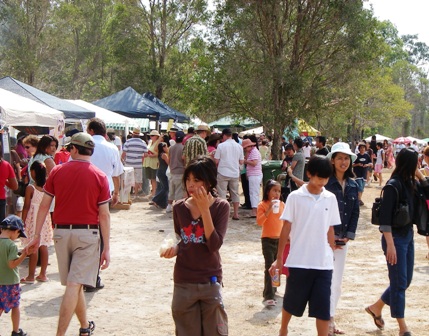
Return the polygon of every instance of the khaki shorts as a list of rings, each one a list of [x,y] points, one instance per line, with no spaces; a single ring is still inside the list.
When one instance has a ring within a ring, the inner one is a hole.
[[[134,173],[135,183],[138,184],[142,184],[142,168],[132,168],[134,169]]]
[[[226,177],[218,173],[217,178],[217,189],[220,198],[226,199],[226,196],[228,188],[229,187],[230,194],[232,203],[233,202],[237,202],[237,204],[240,200],[238,192],[239,186],[239,177],[234,178],[228,177]]]
[[[61,284],[65,286],[69,282],[95,287],[97,278],[98,271],[100,266],[100,235],[98,229],[54,229],[54,241],[57,258]]]
[[[182,175],[178,174],[171,174],[171,176],[169,180],[169,191],[168,200],[177,200],[185,198],[185,192],[183,186],[183,173]]]

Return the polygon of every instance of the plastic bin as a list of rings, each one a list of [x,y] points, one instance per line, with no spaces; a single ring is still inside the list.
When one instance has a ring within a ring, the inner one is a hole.
[[[282,160],[271,160],[267,161],[262,161],[263,182],[263,186],[270,179],[276,179],[278,175],[282,172],[281,168]]]

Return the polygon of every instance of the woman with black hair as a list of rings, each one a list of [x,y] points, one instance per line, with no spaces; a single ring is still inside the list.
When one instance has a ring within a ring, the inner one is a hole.
[[[417,169],[418,155],[413,149],[405,148],[398,153],[396,160],[396,167],[392,173],[391,177],[383,191],[383,198],[379,214],[381,238],[381,244],[386,259],[389,276],[389,285],[379,299],[374,303],[365,309],[367,313],[371,315],[377,328],[383,329],[385,324],[382,315],[382,309],[386,304],[390,306],[391,317],[396,318],[399,329],[399,336],[411,336],[411,334],[405,320],[405,293],[411,282],[413,274],[414,262],[414,237],[413,224],[412,220],[414,212],[417,208],[416,198],[414,196],[414,191],[416,187],[416,177],[422,181],[425,179],[421,172]],[[402,225],[393,225],[394,213],[398,200],[408,203],[410,219],[408,223],[402,223]]]
[[[53,158],[58,147],[58,140],[54,137],[49,135],[45,135],[37,142],[37,148],[34,154],[31,158],[27,167],[31,167],[33,162],[37,161],[45,163],[47,174],[48,176],[50,172],[55,165]],[[35,183],[31,176],[31,174],[29,174],[30,183]],[[25,138],[24,141],[25,144]]]

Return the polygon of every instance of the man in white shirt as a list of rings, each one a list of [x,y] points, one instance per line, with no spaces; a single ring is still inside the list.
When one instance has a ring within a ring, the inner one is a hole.
[[[226,194],[229,186],[233,208],[233,220],[239,220],[238,211],[240,201],[238,191],[240,172],[240,165],[242,165],[244,161],[244,155],[242,147],[234,140],[232,138],[232,131],[227,128],[222,131],[222,142],[218,146],[215,153],[214,158],[218,168],[218,174],[217,178],[218,182],[217,187],[220,197],[226,199]]]
[[[112,200],[111,205],[113,206],[118,203],[119,198],[120,180],[120,176],[124,171],[123,165],[121,161],[117,147],[112,143],[107,141],[107,136],[105,123],[100,118],[91,118],[87,125],[87,133],[91,135],[95,144],[94,152],[90,158],[91,163],[105,173],[108,179],[110,193],[112,193]],[[96,287],[83,286],[86,292],[92,292],[96,290],[104,288],[104,284],[102,284],[99,274],[97,276]],[[100,253],[102,253],[104,245],[104,239],[100,231],[101,244],[100,249]]]

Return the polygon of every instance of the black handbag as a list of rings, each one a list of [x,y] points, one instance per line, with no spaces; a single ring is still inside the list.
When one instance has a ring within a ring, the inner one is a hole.
[[[399,228],[403,227],[407,225],[411,222],[411,219],[409,211],[409,207],[408,203],[404,200],[400,200],[398,189],[392,184],[387,183],[383,188],[380,194],[380,197],[375,199],[372,208],[371,219],[371,223],[375,225],[380,225],[379,218],[380,211],[383,204],[383,193],[386,187],[390,186],[395,189],[396,195],[396,202],[393,214],[392,215],[392,228]]]
[[[23,181],[18,181],[18,188],[15,190],[13,190],[13,193],[18,196],[25,197],[26,187],[27,189],[28,184]]]

